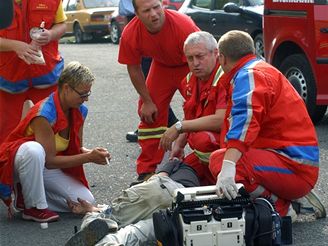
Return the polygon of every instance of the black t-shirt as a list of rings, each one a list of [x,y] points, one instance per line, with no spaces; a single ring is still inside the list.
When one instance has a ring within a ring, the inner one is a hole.
[[[173,160],[166,163],[157,170],[157,173],[162,172],[166,172],[172,180],[181,184],[185,187],[191,187],[200,186],[200,184],[196,173],[193,168],[186,164],[182,162],[177,160]]]

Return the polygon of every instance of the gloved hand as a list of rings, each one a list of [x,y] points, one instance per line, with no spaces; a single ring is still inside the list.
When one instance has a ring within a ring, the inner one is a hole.
[[[230,200],[237,197],[238,189],[235,182],[236,168],[236,163],[232,161],[228,160],[223,160],[222,168],[220,173],[218,174],[217,179],[216,187],[217,189],[217,193],[220,197],[223,194],[226,198]]]

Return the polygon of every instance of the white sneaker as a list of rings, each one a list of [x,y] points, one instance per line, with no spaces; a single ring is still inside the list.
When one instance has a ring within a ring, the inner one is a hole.
[[[294,211],[293,207],[291,203],[288,209],[287,215],[285,216],[290,216],[291,218],[292,223],[296,222],[297,218],[297,214],[295,210]]]
[[[325,218],[326,216],[326,210],[319,197],[312,189],[308,194],[301,198],[294,201],[292,201],[297,203],[295,204],[298,204],[300,210],[299,213],[303,214],[310,213],[314,213],[316,218],[316,219]]]

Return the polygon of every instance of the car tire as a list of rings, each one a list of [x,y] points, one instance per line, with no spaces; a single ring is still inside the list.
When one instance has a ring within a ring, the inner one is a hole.
[[[118,25],[116,22],[113,22],[111,25],[111,29],[110,36],[111,42],[114,44],[119,44],[120,36],[121,35],[119,26]]]
[[[300,95],[305,102],[309,114],[311,118],[313,123],[316,124],[322,119],[325,114],[327,107],[326,105],[316,105],[316,93],[317,93],[315,80],[310,64],[304,54],[294,54],[285,58],[281,65],[279,69],[287,78]]]
[[[74,26],[74,30],[75,42],[78,43],[84,43],[85,41],[84,34],[79,24],[77,24]]]
[[[255,52],[258,57],[264,60],[264,48],[263,35],[261,34],[257,34],[254,39]]]

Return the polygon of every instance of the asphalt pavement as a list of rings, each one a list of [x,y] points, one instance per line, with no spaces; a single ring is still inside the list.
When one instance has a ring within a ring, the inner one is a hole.
[[[105,204],[115,197],[136,178],[135,167],[134,163],[139,153],[139,146],[135,143],[130,143],[125,140],[125,135],[127,131],[135,130],[138,122],[136,105],[138,97],[129,79],[125,66],[117,63],[118,46],[105,41],[99,43],[79,44],[60,44],[60,48],[66,64],[70,61],[76,60],[90,67],[96,77],[96,82],[92,88],[92,93],[87,104],[89,108],[89,113],[84,128],[84,145],[89,148],[100,146],[108,148],[112,156],[110,164],[106,166],[99,166],[91,163],[84,166],[91,189],[98,204]],[[74,227],[79,227],[81,223],[81,216],[65,213],[61,213],[60,221],[49,224],[49,229],[41,229],[38,223],[21,220],[21,214],[16,214],[13,220],[8,221],[6,207],[0,202],[0,246],[33,246],[40,245],[51,246],[64,245],[66,241],[74,232]],[[311,216],[303,217],[293,224],[293,234],[294,246],[307,246],[328,245],[328,219],[314,220]],[[316,127],[320,143],[320,154],[321,164],[320,177],[315,190],[321,197],[328,211],[328,166],[328,118],[327,114],[321,124]],[[173,98],[172,106],[177,115],[181,118],[182,112],[181,108],[182,102],[181,97],[178,95]]]

